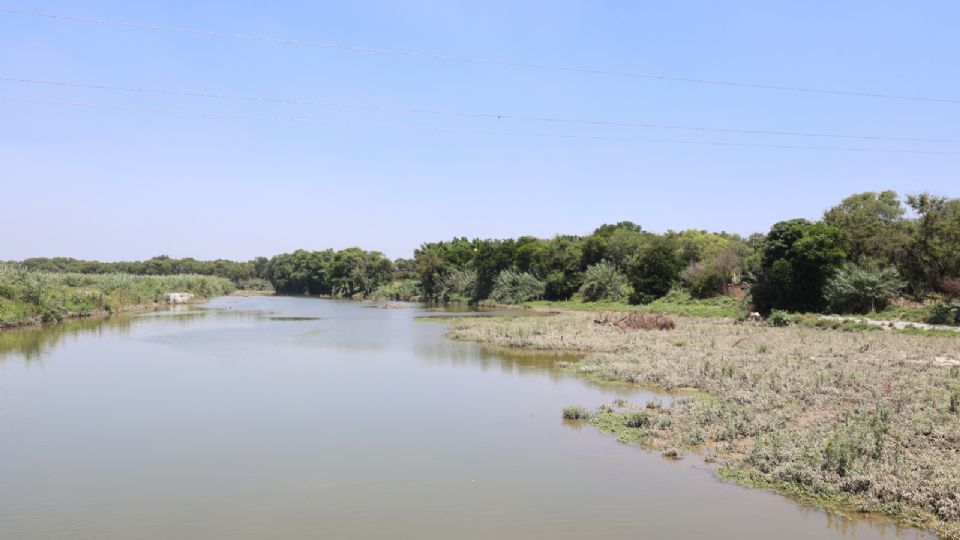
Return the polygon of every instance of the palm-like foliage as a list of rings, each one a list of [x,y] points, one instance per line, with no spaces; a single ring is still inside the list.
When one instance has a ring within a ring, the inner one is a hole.
[[[905,285],[898,271],[894,267],[878,268],[873,266],[848,263],[836,271],[824,287],[824,297],[831,308],[838,312],[862,312],[876,311],[886,306],[890,299],[900,292]]]
[[[612,263],[604,260],[588,267],[584,273],[584,282],[579,291],[585,301],[600,301],[605,300],[616,301],[624,298],[624,290],[627,284],[627,280],[624,274]]]
[[[545,283],[531,274],[512,270],[504,270],[498,274],[494,282],[493,289],[490,296],[497,302],[507,304],[520,304],[527,301],[542,298],[545,291]]]

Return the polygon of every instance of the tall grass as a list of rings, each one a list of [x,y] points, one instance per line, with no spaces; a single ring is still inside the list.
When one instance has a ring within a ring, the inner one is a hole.
[[[193,275],[144,276],[125,274],[101,274],[55,273],[29,271],[14,265],[0,263],[0,327],[39,322],[59,321],[66,317],[83,316],[98,312],[115,312],[134,306],[163,302],[166,294],[172,292],[188,292],[200,298],[210,298],[231,293],[235,288],[230,280],[221,277]]]

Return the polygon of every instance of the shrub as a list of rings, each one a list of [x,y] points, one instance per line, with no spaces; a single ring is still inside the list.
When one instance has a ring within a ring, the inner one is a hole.
[[[880,268],[869,265],[863,265],[848,263],[836,271],[827,282],[824,288],[824,297],[831,309],[837,312],[856,312],[860,313],[873,312],[883,309],[889,302],[891,298],[898,294],[905,284],[900,278],[899,272],[894,267]]]
[[[497,275],[490,297],[497,302],[505,304],[520,304],[524,302],[541,298],[544,294],[545,288],[544,283],[529,273],[510,270],[504,270]]]
[[[721,293],[726,280],[720,272],[708,267],[700,262],[693,262],[688,265],[686,269],[681,272],[680,277],[687,286],[691,296],[702,299],[712,297]],[[716,262],[715,266],[724,266],[723,272],[728,272],[727,267]]]
[[[626,427],[631,428],[640,428],[645,427],[650,424],[650,419],[649,415],[643,412],[633,412],[626,415],[625,422]]]
[[[581,406],[569,406],[564,408],[562,413],[563,419],[570,420],[588,420],[591,416],[590,412],[585,408]]]
[[[931,315],[927,321],[933,324],[940,324],[955,325],[960,324],[960,301],[954,301],[937,303],[931,310]]]
[[[712,297],[717,295],[721,292],[725,280],[715,273],[707,273],[702,276],[689,285],[690,292],[693,297],[703,299]]]
[[[473,269],[464,268],[454,270],[448,273],[441,278],[439,288],[439,300],[446,301],[453,299],[470,299],[474,294],[476,289],[477,277],[477,272]]]
[[[583,284],[580,288],[580,292],[585,301],[600,301],[605,300],[616,301],[622,299],[627,282],[626,278],[615,265],[604,260],[587,268],[583,276]]]
[[[371,298],[377,300],[390,300],[415,301],[420,298],[420,288],[419,281],[414,279],[399,280],[386,284],[380,286],[372,293]]]
[[[776,327],[785,327],[790,325],[791,321],[790,315],[786,312],[781,310],[773,310],[768,317],[767,321],[769,325]]]

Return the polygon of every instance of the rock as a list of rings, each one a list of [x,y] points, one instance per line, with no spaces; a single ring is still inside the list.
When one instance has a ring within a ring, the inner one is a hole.
[[[179,304],[186,303],[193,299],[193,294],[189,293],[181,292],[175,292],[166,294],[166,299],[167,303],[172,304]]]

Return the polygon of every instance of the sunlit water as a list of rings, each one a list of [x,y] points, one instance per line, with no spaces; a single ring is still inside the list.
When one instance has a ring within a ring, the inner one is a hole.
[[[160,313],[0,333],[0,539],[72,539],[483,538],[822,539],[925,538],[923,534],[873,520],[847,520],[801,506],[783,497],[718,481],[696,457],[673,462],[624,444],[589,427],[563,423],[559,411],[571,403],[593,407],[620,397],[639,402],[651,396],[623,387],[604,387],[557,372],[552,356],[500,355],[481,346],[444,340],[442,324],[414,321],[423,309],[380,309],[363,303],[284,297],[228,298],[209,303],[211,309]]]

